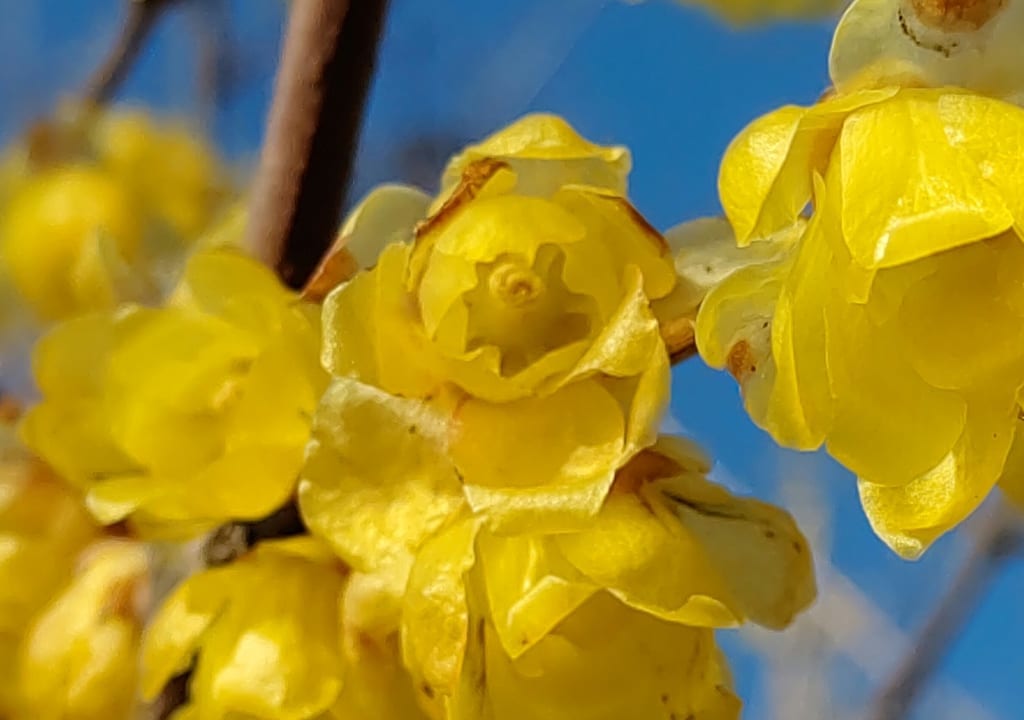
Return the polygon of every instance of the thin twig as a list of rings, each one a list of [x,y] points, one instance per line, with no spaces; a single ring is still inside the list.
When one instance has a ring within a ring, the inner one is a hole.
[[[277,270],[286,283],[295,288],[302,287],[333,240],[352,173],[364,107],[374,70],[387,0],[307,0],[293,2],[258,172],[252,191],[247,237],[249,246]]]
[[[138,56],[157,20],[165,9],[170,7],[176,0],[127,0],[125,18],[121,30],[103,63],[95,71],[83,92],[83,100],[90,104],[100,105],[109,101],[118,90]]]
[[[1005,560],[1024,548],[1024,536],[1018,511],[1001,502],[982,522],[969,553],[947,590],[913,642],[911,651],[877,694],[867,716],[871,720],[904,720],[929,680],[985,595]]]

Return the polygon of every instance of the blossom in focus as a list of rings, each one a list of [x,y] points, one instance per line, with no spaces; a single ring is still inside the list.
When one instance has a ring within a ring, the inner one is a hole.
[[[465,517],[431,538],[419,554],[411,574],[402,614],[403,653],[431,718],[471,717],[498,720],[561,717],[597,719],[687,717],[710,719],[738,717],[740,703],[733,694],[726,665],[714,642],[713,628],[734,626],[749,619],[772,628],[785,627],[815,596],[808,544],[785,513],[758,501],[737,498],[706,480],[707,462],[697,449],[678,439],[664,438],[652,449],[643,451],[621,470],[604,506],[588,527],[577,532],[507,536],[489,532],[479,518]]]
[[[148,627],[143,645],[142,696],[151,700],[172,677],[195,665],[190,679],[189,703],[181,712],[183,717],[210,720],[245,717],[266,720],[416,720],[420,716],[407,678],[401,670],[394,647],[374,645],[373,640],[344,625],[346,574],[328,548],[310,537],[299,537],[265,542],[232,564],[199,572],[184,581],[164,603]]]
[[[18,660],[21,644],[32,620],[57,594],[72,577],[79,553],[98,537],[98,529],[75,492],[63,486],[47,467],[18,445],[12,427],[0,424],[0,678],[0,716],[15,718],[19,703]]]
[[[126,300],[158,299],[166,264],[181,254],[222,211],[233,193],[225,172],[209,147],[182,128],[158,125],[139,112],[116,112],[75,113],[34,129],[22,143],[7,150],[0,179],[0,280],[35,320],[49,322],[87,310],[106,309]]]
[[[230,250],[197,253],[188,262],[181,281],[163,308],[123,307],[113,312],[89,314],[60,323],[36,347],[33,372],[44,399],[29,410],[21,426],[25,442],[72,484],[84,491],[89,508],[104,525],[128,518],[138,530],[149,536],[189,537],[226,520],[259,518],[279,507],[293,491],[302,461],[312,413],[327,378],[317,363],[319,332],[315,309],[291,293],[260,263]]]
[[[862,503],[877,533],[900,554],[913,557],[975,510],[999,479],[1016,429],[1019,391],[1024,385],[1024,252],[1019,231],[1024,215],[1020,158],[1024,143],[1024,110],[1005,102],[958,89],[903,88],[891,86],[837,95],[808,108],[786,107],[753,122],[734,141],[724,158],[720,178],[720,196],[740,247],[776,246],[777,254],[758,249],[758,261],[729,275],[706,297],[696,324],[700,352],[711,365],[729,368],[741,383],[750,415],[783,445],[807,450],[825,444],[830,453],[859,476]],[[814,195],[809,222],[800,216]]]
[[[957,86],[1018,102],[1024,101],[1024,45],[1019,41],[1024,29],[1024,4],[1010,0],[853,0],[835,31],[830,58],[830,74],[837,88],[844,93],[872,85],[899,84],[914,86]]]
[[[141,544],[124,540],[110,540],[93,545],[82,558],[81,566],[69,586],[52,601],[33,622],[23,643],[17,677],[20,691],[20,713],[13,717],[35,720],[105,720],[131,717],[136,703],[136,682],[138,671],[138,646],[142,622],[140,605],[146,593],[148,568],[145,549]]]
[[[630,205],[624,194],[629,159],[625,149],[594,146],[557,117],[537,115],[524,118],[453,159],[445,172],[441,195],[433,200],[407,188],[378,190],[350,220],[343,240],[367,270],[333,291],[325,300],[323,363],[334,378],[317,411],[308,461],[299,490],[300,507],[312,532],[328,540],[345,561],[359,571],[385,573],[399,595],[418,545],[465,505],[505,530],[571,528],[593,517],[601,506],[618,468],[654,439],[669,392],[669,357],[656,312],[677,286],[669,245]]]

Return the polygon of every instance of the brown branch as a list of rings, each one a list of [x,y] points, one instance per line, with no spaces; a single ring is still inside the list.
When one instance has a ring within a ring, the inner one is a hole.
[[[83,93],[83,100],[90,104],[103,104],[109,101],[118,90],[137,58],[156,22],[164,10],[170,7],[176,0],[127,0],[126,14],[121,30],[103,63],[98,67],[88,82]]]
[[[252,191],[247,239],[250,247],[277,269],[283,280],[293,288],[302,288],[333,240],[352,173],[364,107],[374,70],[387,0],[305,0],[293,2],[258,172]]]
[[[886,684],[878,692],[867,715],[870,720],[901,720],[907,716],[929,680],[985,595],[1005,560],[1024,548],[1024,533],[1018,511],[1001,502],[991,514],[983,519],[971,550],[942,598],[919,632],[908,654]]]

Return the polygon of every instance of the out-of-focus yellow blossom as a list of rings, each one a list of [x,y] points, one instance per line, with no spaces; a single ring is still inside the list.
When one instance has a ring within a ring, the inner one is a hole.
[[[772,20],[818,17],[837,12],[843,6],[843,0],[678,0],[681,4],[700,6],[721,14],[733,22],[742,23],[762,22]]]
[[[298,499],[309,528],[330,542],[345,561],[360,571],[387,574],[400,594],[416,547],[465,503],[505,530],[574,527],[598,512],[618,467],[653,440],[668,398],[669,362],[655,309],[677,286],[670,248],[623,197],[629,160],[625,149],[601,147],[584,140],[560,118],[534,114],[454,157],[445,173],[441,195],[417,227],[396,227],[396,216],[411,221],[417,201],[425,211],[431,199],[406,189],[379,190],[356,214],[343,235],[362,263],[377,263],[331,293],[324,303],[324,365],[336,379],[321,401]],[[386,213],[390,195],[397,211]]]
[[[103,524],[130,518],[139,529],[153,535],[188,536],[225,520],[263,517],[283,503],[295,487],[314,408],[327,379],[317,362],[319,335],[315,308],[298,300],[261,264],[236,252],[225,250],[200,253],[190,258],[181,282],[162,309],[126,307],[115,312],[80,316],[59,325],[36,346],[34,375],[44,398],[26,414],[21,430],[26,443],[68,480],[85,492],[89,508]]]
[[[172,231],[184,238],[194,238],[204,231],[233,195],[227,173],[213,149],[198,133],[184,125],[156,122],[146,113],[136,110],[110,112],[100,116],[93,131],[97,157],[100,164],[118,178],[151,213],[169,226]]]
[[[45,466],[18,445],[11,427],[3,423],[0,427],[0,678],[0,717],[15,717],[18,685],[16,680],[19,647],[32,619],[72,577],[78,555],[98,534],[98,529],[89,516],[76,493],[62,485]]]
[[[146,700],[154,698],[169,679],[193,666],[188,695],[196,719],[255,718],[262,720],[308,720],[329,709],[342,688],[343,657],[341,647],[340,604],[345,575],[330,551],[312,538],[300,537],[263,543],[232,564],[199,572],[185,580],[162,605],[147,627],[142,650],[142,695]]]
[[[730,691],[727,670],[716,648],[711,628],[733,626],[748,619],[773,628],[785,627],[814,597],[813,573],[807,543],[786,513],[754,500],[736,498],[706,480],[707,461],[690,443],[665,437],[652,449],[644,451],[622,469],[601,511],[588,527],[578,532],[508,536],[492,534],[475,517],[458,521],[425,543],[411,574],[403,612],[403,650],[425,706],[434,718],[470,717],[495,720],[570,717],[584,719],[691,717],[708,719],[738,717],[739,703]]]
[[[136,681],[138,673],[138,644],[141,628],[140,606],[145,598],[147,575],[146,551],[142,545],[129,541],[111,540],[92,546],[83,558],[83,565],[72,582],[34,621],[23,644],[18,679],[21,692],[21,711],[14,717],[35,720],[117,720],[130,718],[136,703]]]
[[[380,640],[345,624],[346,573],[327,546],[308,536],[266,542],[230,565],[203,571],[187,579],[166,601],[148,626],[143,646],[142,694],[152,699],[172,677],[192,667],[188,706],[180,711],[183,717],[205,720],[417,720],[421,717],[410,680],[400,665],[394,631]]]
[[[735,271],[708,295],[698,319],[698,346],[709,364],[728,367],[741,381],[750,415],[784,445],[808,450],[825,443],[830,453],[859,476],[862,502],[877,533],[900,554],[911,558],[977,508],[1000,476],[1015,431],[1019,392],[1024,384],[1024,250],[1018,230],[1024,218],[1020,157],[1024,143],[1024,110],[1005,102],[959,90],[888,87],[835,96],[810,108],[786,107],[755,121],[734,141],[724,159],[720,177],[720,196],[740,246],[775,243],[780,257]],[[813,195],[813,211],[805,229],[800,214]]]
[[[222,211],[232,192],[224,170],[203,142],[179,127],[157,125],[140,112],[75,113],[30,131],[23,145],[6,150],[0,193],[0,281],[11,286],[36,320],[51,321],[82,311],[111,307],[120,301],[157,298],[167,256],[180,255]]]
[[[838,89],[845,92],[874,84],[899,84],[938,87],[950,85],[968,88],[984,94],[1012,99],[1016,102],[1024,101],[1024,45],[1020,41],[1024,28],[1024,4],[1005,0],[854,0],[839,23],[834,37],[830,59],[831,76]]]

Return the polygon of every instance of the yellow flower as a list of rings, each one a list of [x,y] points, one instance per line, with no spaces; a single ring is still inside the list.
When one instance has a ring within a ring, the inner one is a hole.
[[[139,544],[127,541],[108,541],[94,545],[83,559],[83,567],[69,586],[42,612],[29,629],[22,651],[19,680],[23,718],[35,720],[101,720],[130,718],[136,703],[137,651],[141,625],[138,605],[147,581],[146,550]]]
[[[182,712],[185,717],[201,720],[237,719],[280,720],[419,720],[420,716],[410,682],[399,664],[394,630],[380,642],[346,625],[346,574],[328,548],[308,536],[261,543],[254,551],[229,565],[203,571],[184,581],[166,601],[150,623],[143,644],[142,694],[153,699],[170,678],[192,667],[188,706]]]
[[[1024,46],[1019,42],[1024,26],[1024,5],[1000,0],[853,0],[836,29],[830,57],[831,76],[838,89],[843,92],[874,84],[901,84],[937,87],[950,85],[968,88],[987,95],[1024,100]]]
[[[776,244],[779,255],[731,274],[707,296],[698,319],[698,344],[703,357],[713,366],[728,366],[741,382],[751,416],[785,446],[811,450],[825,443],[830,453],[860,476],[861,501],[877,533],[900,554],[913,558],[977,507],[1000,476],[1015,430],[1018,394],[1024,382],[1024,248],[1017,230],[1024,220],[1024,195],[1019,160],[1024,141],[1024,110],[1004,102],[954,89],[904,89],[889,87],[836,96],[809,108],[787,107],[755,121],[734,141],[723,162],[720,178],[722,202],[740,245]],[[813,209],[807,227],[799,216],[813,194]]]
[[[14,717],[19,685],[16,681],[19,648],[30,622],[72,577],[78,555],[98,534],[98,529],[89,516],[76,493],[60,484],[46,466],[19,447],[10,428],[0,424],[0,678],[0,717]]]
[[[620,472],[614,489],[589,527],[578,532],[511,536],[489,533],[478,519],[463,519],[427,541],[411,573],[403,614],[403,651],[424,703],[434,718],[467,717],[498,720],[567,717],[593,719],[688,717],[738,718],[739,704],[729,688],[728,672],[714,642],[712,628],[733,626],[747,619],[781,629],[814,598],[814,584],[808,546],[788,515],[758,501],[736,498],[706,480],[707,462],[689,443],[665,437],[653,450],[645,450]]]
[[[360,262],[377,264],[331,293],[324,303],[324,365],[335,378],[317,412],[309,458],[300,487],[300,505],[310,529],[323,537],[357,570],[389,574],[399,594],[418,544],[447,521],[464,502],[504,529],[573,527],[599,510],[618,467],[653,440],[668,397],[669,363],[653,305],[672,294],[677,282],[668,245],[624,199],[627,151],[590,144],[558,118],[537,114],[523,119],[454,158],[445,173],[443,191],[428,212],[429,197],[394,188],[373,194],[347,225],[342,237]],[[397,218],[413,221],[417,199],[424,218],[416,227],[398,227]]]
[[[157,298],[164,272],[221,213],[232,191],[216,158],[203,143],[180,128],[158,126],[140,113],[73,113],[32,129],[22,144],[6,150],[0,186],[0,275],[6,291],[10,285],[35,320],[52,321],[84,311],[109,308],[124,301]]]
[[[301,302],[262,265],[240,254],[224,250],[197,254],[189,261],[182,280],[163,309],[127,307],[111,313],[81,316],[59,325],[35,348],[34,373],[44,399],[28,411],[21,430],[26,442],[72,484],[84,490],[90,510],[105,524],[128,518],[148,533],[188,536],[225,520],[262,517],[282,504],[293,491],[301,465],[313,410],[326,380],[317,363],[318,329],[312,307]]]
[[[194,665],[190,682],[190,702],[200,720],[241,717],[268,720],[305,720],[329,709],[341,689],[342,665],[339,604],[344,577],[332,555],[321,545],[307,536],[263,543],[251,553],[228,565],[199,572],[185,580],[164,603],[147,627],[142,649],[142,696],[151,701],[171,678]]]
[[[196,238],[219,213],[233,194],[226,172],[213,150],[200,135],[185,126],[167,123],[159,124],[145,113],[137,110],[105,113],[98,118],[94,132],[97,158],[102,165],[118,178],[153,215],[168,225],[173,232],[184,238]]]
[[[52,320],[69,314],[78,308],[110,306],[120,294],[133,296],[129,266],[137,256],[142,234],[142,219],[133,204],[130,191],[101,169],[80,165],[72,165],[39,172],[19,186],[4,210],[0,231],[4,263],[13,283],[29,305],[45,319]]]

